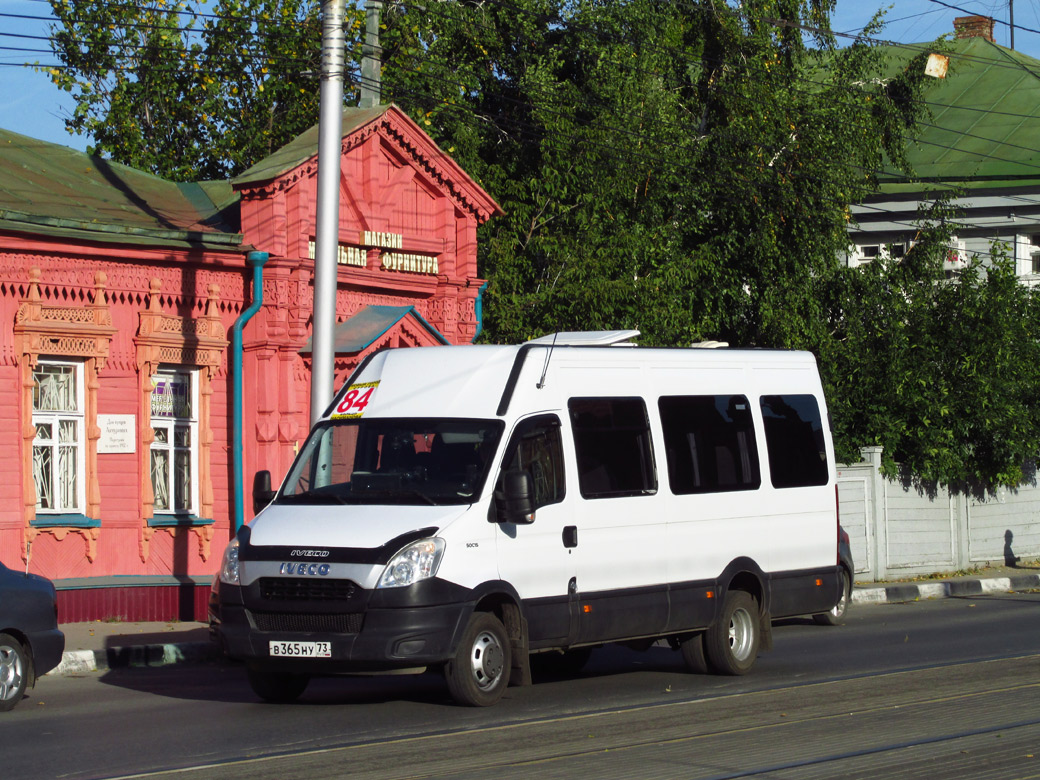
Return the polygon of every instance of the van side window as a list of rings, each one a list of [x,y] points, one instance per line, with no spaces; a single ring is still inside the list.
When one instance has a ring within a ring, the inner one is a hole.
[[[640,398],[575,398],[569,400],[568,405],[574,434],[580,490],[583,497],[592,498],[656,493],[657,485],[645,402]]]
[[[758,489],[761,480],[751,407],[744,395],[720,395],[716,396],[673,396],[659,398],[659,407],[663,430],[671,491],[677,495]]]
[[[523,470],[531,473],[534,489],[534,509],[562,501],[565,495],[564,466],[559,419],[551,414],[525,420],[519,424],[511,440],[504,459],[502,471]]]
[[[827,484],[829,472],[820,410],[816,398],[812,395],[763,395],[760,400],[768,454],[771,482],[775,488],[788,488]]]

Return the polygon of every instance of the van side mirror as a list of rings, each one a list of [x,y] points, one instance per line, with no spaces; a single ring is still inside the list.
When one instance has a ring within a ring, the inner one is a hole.
[[[255,473],[253,483],[253,510],[255,516],[273,500],[275,493],[271,486],[271,476],[269,470],[262,470]]]
[[[535,513],[533,497],[533,479],[529,472],[521,470],[513,470],[502,473],[500,488],[494,492],[498,522],[503,523],[527,524],[534,523]]]

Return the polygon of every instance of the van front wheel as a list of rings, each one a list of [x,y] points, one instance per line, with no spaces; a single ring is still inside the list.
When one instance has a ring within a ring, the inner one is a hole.
[[[704,633],[704,649],[708,664],[715,673],[730,675],[744,675],[750,670],[757,656],[760,640],[760,625],[757,604],[751,595],[743,591],[729,591],[726,596],[722,613],[717,621]]]
[[[458,703],[467,706],[489,706],[496,703],[503,695],[508,684],[511,661],[511,650],[509,640],[503,625],[493,614],[479,612],[472,615],[454,656],[445,667],[445,675],[452,698]]]

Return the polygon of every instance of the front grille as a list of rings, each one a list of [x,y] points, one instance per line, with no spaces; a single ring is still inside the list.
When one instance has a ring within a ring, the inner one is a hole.
[[[253,627],[260,631],[355,634],[360,632],[363,619],[363,613],[334,614],[249,612]]]
[[[259,580],[260,594],[262,598],[271,600],[308,601],[349,601],[358,591],[358,586],[351,580],[298,578],[278,578],[266,577]]]

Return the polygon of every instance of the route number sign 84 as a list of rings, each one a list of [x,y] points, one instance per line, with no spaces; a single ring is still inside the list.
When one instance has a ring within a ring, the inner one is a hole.
[[[352,385],[348,388],[340,401],[335,408],[331,416],[333,418],[358,418],[362,416],[366,408],[371,401],[374,392],[379,383],[375,382],[363,383]]]

